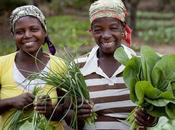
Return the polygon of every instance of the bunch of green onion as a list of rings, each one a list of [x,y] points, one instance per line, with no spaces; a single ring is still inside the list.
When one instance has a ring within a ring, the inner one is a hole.
[[[53,86],[50,91],[53,89],[57,88],[64,91],[66,93],[61,97],[56,97],[60,99],[59,100],[53,111],[51,116],[49,120],[46,119],[45,116],[40,114],[34,110],[29,111],[25,112],[24,110],[18,110],[11,114],[9,118],[5,123],[4,128],[7,128],[7,130],[29,130],[27,129],[34,130],[55,130],[55,127],[53,126],[49,123],[51,119],[54,114],[56,107],[60,105],[61,101],[65,99],[69,99],[70,102],[69,107],[65,113],[64,114],[61,120],[63,120],[69,112],[73,110],[74,114],[70,125],[73,129],[78,130],[78,120],[77,116],[78,108],[82,106],[84,102],[89,103],[92,107],[92,104],[90,104],[90,98],[89,91],[86,84],[83,76],[80,71],[78,66],[74,61],[72,57],[68,54],[65,55],[67,55],[64,62],[65,64],[66,70],[56,61],[54,62],[58,65],[58,70],[51,70],[49,67],[49,72],[41,71],[43,72],[33,74],[27,79],[31,81],[34,79],[40,79],[46,82],[45,83],[45,84]],[[96,117],[97,116],[95,112],[92,112],[90,116],[89,117],[85,119],[85,123],[95,123]],[[37,94],[39,90],[38,91],[37,86],[32,93],[36,96],[35,101],[36,101],[38,95]],[[35,57],[31,55],[36,61],[36,66],[38,61],[43,64],[45,64],[44,63]],[[59,70],[65,71],[66,72],[60,74]],[[78,103],[78,99],[81,99],[81,103]],[[26,115],[28,116],[23,116]]]
[[[34,110],[23,110],[27,107],[33,104],[33,103],[28,105],[22,110],[17,110],[15,111],[11,114],[10,115],[3,125],[2,129],[9,130],[55,130],[55,128],[52,124],[51,126],[49,119],[48,121],[45,116],[41,114]],[[42,96],[37,94],[41,93],[39,91],[42,89],[38,87],[34,87],[34,88],[33,92],[32,92],[35,97],[34,103],[35,102],[37,102],[38,96]]]
[[[69,112],[71,110],[75,111],[70,125],[73,129],[78,130],[78,120],[77,115],[78,109],[83,103],[88,101],[88,102],[90,106],[90,98],[89,91],[85,82],[83,75],[82,75],[78,66],[73,59],[69,54],[64,62],[66,67],[66,70],[65,73],[60,74],[60,72],[55,70],[51,70],[48,72],[44,72],[37,74],[33,75],[33,78],[41,79],[41,80],[45,81],[45,84],[53,86],[65,92],[64,96],[58,101],[56,108],[59,104],[59,103],[65,99],[69,99],[70,102],[69,107],[63,116],[61,120],[65,118],[65,117]],[[91,124],[89,123],[95,123],[96,115],[95,111],[94,113],[93,111],[89,117],[85,119],[85,123]],[[65,68],[60,68],[62,67],[58,65],[59,69],[64,70],[65,70]],[[81,99],[81,103],[78,103],[78,99]],[[57,64],[57,61],[54,62]]]

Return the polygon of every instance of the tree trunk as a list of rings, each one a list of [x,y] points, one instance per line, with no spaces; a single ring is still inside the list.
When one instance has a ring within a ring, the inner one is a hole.
[[[97,0],[90,0],[90,3],[92,3],[96,1]]]
[[[129,12],[128,11],[129,15],[129,18],[127,20],[128,23],[131,27],[133,31],[133,33],[134,37],[137,33],[136,32],[136,24],[137,12],[137,8],[140,1],[141,0],[124,0],[124,3],[126,7]]]
[[[36,6],[38,6],[38,0],[32,0],[32,4]]]

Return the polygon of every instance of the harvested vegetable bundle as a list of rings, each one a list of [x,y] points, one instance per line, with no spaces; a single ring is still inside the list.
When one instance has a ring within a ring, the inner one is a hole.
[[[69,110],[73,109],[74,111],[74,115],[71,123],[71,127],[76,130],[78,130],[77,114],[78,108],[79,107],[85,102],[87,102],[91,105],[89,101],[90,101],[90,98],[89,91],[85,82],[84,78],[79,69],[79,68],[70,55],[69,54],[67,60],[64,61],[67,67],[66,70],[66,72],[61,74],[55,70],[47,72],[41,72],[43,73],[33,75],[35,79],[36,78],[45,81],[45,84],[51,85],[64,91],[65,93],[65,95],[61,98],[59,102],[64,99],[69,99],[70,103],[68,110],[66,111],[64,117],[61,119],[65,119],[64,118],[69,111]],[[96,113],[94,112],[93,111],[89,118],[88,118],[84,121],[87,123],[94,123],[96,118]],[[81,99],[81,103],[79,105],[78,103],[78,99]],[[57,66],[61,69],[64,69],[59,67],[61,67],[62,66]],[[54,62],[57,64],[57,61]],[[60,103],[56,104],[59,105],[59,104]]]
[[[56,130],[54,126],[51,123],[50,125],[50,121],[48,121],[44,115],[38,113],[37,111],[33,110],[17,110],[13,112],[6,121],[3,126],[2,129],[9,130]],[[38,98],[37,97],[41,96],[42,91],[41,88],[37,87],[35,87],[33,91],[33,95],[35,96],[35,102],[38,102]],[[27,107],[33,104],[29,104],[29,105],[25,107]],[[44,101],[47,99],[43,100]]]
[[[143,46],[140,52],[141,56],[139,57],[134,56],[130,59],[128,58],[126,53],[125,52],[122,48],[117,49],[114,57],[121,63],[125,65],[125,69],[123,73],[123,77],[125,82],[127,86],[130,90],[130,99],[140,107],[143,107],[147,112],[149,114],[156,117],[165,116],[170,119],[174,119],[175,117],[175,55],[173,55],[159,56],[154,50],[149,47],[145,46]],[[131,125],[131,130],[138,128],[137,124],[135,123],[134,112],[129,116],[128,120]]]

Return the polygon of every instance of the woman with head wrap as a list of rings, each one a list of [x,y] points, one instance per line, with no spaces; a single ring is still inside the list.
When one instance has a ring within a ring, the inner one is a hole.
[[[44,15],[38,8],[32,5],[28,5],[26,6],[22,6],[15,9],[11,14],[10,19],[11,31],[16,42],[17,51],[11,54],[4,56],[0,57],[0,86],[1,84],[0,91],[0,115],[1,113],[0,122],[0,129],[3,130],[4,124],[9,119],[11,114],[16,110],[27,110],[33,108],[40,113],[45,115],[49,119],[56,104],[57,100],[56,101],[57,94],[56,89],[51,89],[53,86],[45,85],[43,80],[37,79],[33,79],[32,81],[27,78],[32,74],[40,72],[48,72],[54,70],[58,71],[60,73],[64,73],[65,67],[63,60],[57,57],[53,56],[56,52],[55,48],[48,38],[47,29]],[[48,98],[44,104],[40,102],[36,102],[36,104],[33,104],[34,96],[32,93],[35,87],[40,88],[39,94],[44,95],[40,97],[43,99]],[[43,52],[42,47],[47,42],[51,55]],[[63,126],[61,122],[56,122],[55,124],[56,130],[62,130]],[[57,112],[62,113],[61,109],[57,108]]]
[[[90,6],[89,13],[91,26],[90,30],[94,39],[97,44],[88,55],[88,57],[78,58],[77,62],[82,66],[81,71],[84,76],[86,80],[87,86],[89,87],[90,93],[91,98],[94,103],[93,109],[97,114],[97,118],[94,124],[89,125],[85,123],[84,130],[129,130],[130,126],[127,124],[126,119],[129,113],[135,108],[135,104],[133,104],[129,98],[129,90],[125,85],[123,80],[122,73],[125,67],[119,63],[113,56],[114,53],[117,48],[122,46],[129,57],[136,55],[134,51],[129,48],[131,43],[131,30],[125,21],[125,17],[127,13],[126,9],[124,5],[121,0],[97,0]],[[138,125],[145,127],[152,126],[156,122],[155,118],[149,115],[141,110],[136,111],[136,118]],[[83,118],[84,119],[89,116],[91,112],[91,107],[85,103],[79,110],[78,115],[80,120],[82,120],[82,122],[78,124],[83,126]]]

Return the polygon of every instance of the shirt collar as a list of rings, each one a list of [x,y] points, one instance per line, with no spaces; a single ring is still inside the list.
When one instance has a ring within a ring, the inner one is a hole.
[[[100,67],[98,67],[98,61],[97,52],[99,48],[99,46],[95,46],[91,51],[89,54],[89,56],[87,58],[85,65],[84,64],[83,68],[80,69],[83,75],[85,76],[90,74],[94,72],[107,78],[106,74],[104,73]],[[122,44],[121,45],[124,49],[124,50],[130,59],[133,56],[131,55],[136,55],[136,53],[131,49]],[[113,77],[122,72],[123,72],[123,71],[125,67],[124,65],[120,65],[119,67],[113,75],[112,77]]]
[[[97,51],[99,47],[97,46],[95,46],[91,51],[89,54],[89,56],[87,58],[85,65],[84,64],[83,68],[80,69],[83,75],[85,76],[94,72],[96,72],[96,70],[98,66],[97,62],[98,60],[97,55]]]

